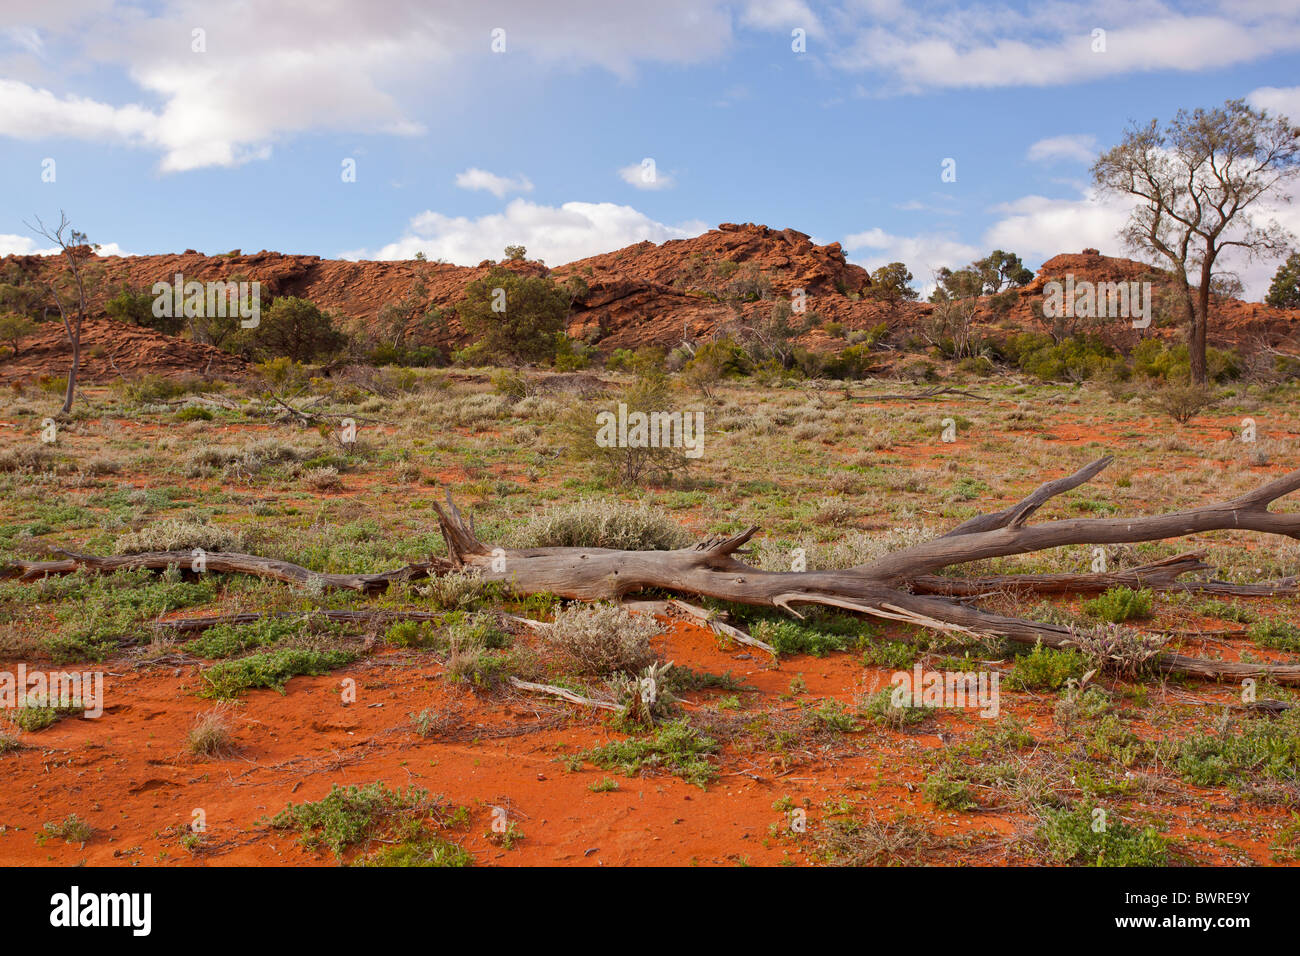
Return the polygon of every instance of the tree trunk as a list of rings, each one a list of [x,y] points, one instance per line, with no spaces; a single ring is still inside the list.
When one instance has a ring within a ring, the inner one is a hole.
[[[80,316],[75,325],[69,329],[69,338],[72,346],[73,356],[65,392],[64,402],[60,414],[67,415],[72,411],[80,362],[82,321]]]
[[[1208,316],[1210,304],[1210,285],[1212,277],[1211,265],[1207,263],[1203,267],[1194,305],[1191,332],[1189,339],[1189,353],[1191,380],[1193,384],[1203,386],[1208,385],[1207,354],[1207,342]]]
[[[448,498],[446,509],[433,503],[451,560],[437,559],[393,571],[361,575],[319,574],[286,562],[240,554],[207,553],[206,571],[251,574],[301,585],[379,592],[391,584],[462,568],[523,594],[547,594],[586,601],[619,600],[637,591],[658,590],[781,609],[800,617],[795,604],[822,605],[947,632],[1058,647],[1077,645],[1084,639],[1104,639],[1107,634],[994,614],[955,599],[960,596],[980,597],[986,587],[1088,592],[1123,581],[1138,586],[1174,587],[1178,575],[1204,568],[1199,554],[1188,554],[1117,573],[1098,575],[1019,575],[965,582],[981,589],[975,595],[957,578],[952,589],[934,571],[972,561],[1073,545],[1147,541],[1217,530],[1254,531],[1300,539],[1300,512],[1270,512],[1273,501],[1300,488],[1300,469],[1236,498],[1180,512],[1127,519],[1070,519],[1029,526],[1025,523],[1045,502],[1090,480],[1111,462],[1105,457],[1070,475],[1049,481],[1015,505],[968,520],[941,537],[899,550],[869,563],[842,570],[775,572],[752,567],[735,557],[759,529],[755,528],[670,551],[627,551],[585,547],[495,548],[483,543]],[[66,561],[20,562],[0,569],[0,576],[26,580],[83,569],[105,572],[122,568],[190,565],[191,552],[179,551],[101,558],[64,551]],[[1167,672],[1222,678],[1267,677],[1285,683],[1300,684],[1300,665],[1206,660],[1161,652],[1146,664]],[[1294,577],[1267,587],[1252,587],[1250,594],[1294,593]]]

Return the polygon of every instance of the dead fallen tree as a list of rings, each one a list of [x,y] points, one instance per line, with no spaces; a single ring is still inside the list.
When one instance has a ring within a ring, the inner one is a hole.
[[[1020,591],[1041,594],[1081,594],[1098,593],[1116,587],[1143,588],[1159,591],[1187,591],[1219,596],[1258,597],[1277,597],[1296,596],[1300,591],[1295,577],[1253,584],[1238,584],[1214,580],[1179,581],[1180,577],[1189,573],[1212,570],[1203,560],[1206,552],[1196,551],[1161,559],[1136,567],[1116,572],[1002,575],[973,578],[960,578],[932,575],[921,575],[909,580],[910,590],[916,593],[973,597],[1012,591]]]
[[[372,574],[329,574],[316,572],[285,561],[235,552],[204,552],[202,558],[206,572],[244,574],[309,587],[353,590],[368,594],[381,593],[391,584],[445,573],[451,566],[446,560],[436,558],[391,571]],[[59,549],[53,549],[67,558],[50,561],[23,561],[0,566],[0,578],[28,582],[47,576],[69,574],[81,571],[100,573],[142,569],[162,571],[171,567],[190,568],[195,560],[193,550],[181,550],[107,556],[96,556]]]
[[[800,617],[797,604],[832,607],[952,633],[1058,647],[1078,645],[1080,636],[1064,626],[989,613],[967,602],[979,596],[1015,589],[1053,593],[1098,591],[1122,583],[1140,586],[1199,588],[1208,584],[1177,583],[1179,575],[1207,569],[1197,552],[1123,571],[1093,575],[1011,575],[964,580],[936,575],[939,570],[979,560],[1015,555],[1068,545],[1103,545],[1158,540],[1215,530],[1248,530],[1300,539],[1300,514],[1270,512],[1271,503],[1300,487],[1300,469],[1235,499],[1179,512],[1135,518],[1071,519],[1031,525],[1027,521],[1049,500],[1092,479],[1112,461],[1107,456],[1066,477],[1047,482],[1012,507],[970,519],[944,535],[844,570],[777,572],[752,567],[736,556],[759,530],[755,528],[670,551],[634,551],[573,547],[506,549],[482,542],[448,497],[447,507],[434,504],[449,556],[379,574],[326,576],[282,561],[241,554],[211,553],[205,555],[207,571],[252,574],[307,586],[377,592],[391,584],[465,568],[522,594],[548,593],[583,601],[616,600],[647,590],[707,597],[740,604],[778,608]],[[0,570],[0,575],[28,581],[46,574],[189,565],[190,552],[178,551],[103,558],[66,552],[64,561],[20,563]],[[1300,666],[1216,661],[1163,652],[1150,661],[1158,670],[1216,678],[1268,677],[1287,683],[1300,683]],[[1233,585],[1209,581],[1221,594],[1270,595],[1295,593],[1295,578],[1266,585]],[[698,618],[701,610],[683,602],[677,607]]]

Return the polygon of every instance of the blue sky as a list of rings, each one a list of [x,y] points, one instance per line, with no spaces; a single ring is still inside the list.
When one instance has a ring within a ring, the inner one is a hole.
[[[689,236],[724,221],[754,221],[844,243],[851,259],[869,267],[902,258],[923,285],[940,265],[957,266],[996,246],[1017,251],[1034,267],[1051,254],[1094,246],[1116,255],[1127,205],[1090,194],[1087,171],[1093,155],[1118,139],[1127,124],[1241,96],[1300,120],[1300,3],[900,4],[886,0],[621,3],[610,0],[502,0],[473,4],[323,0],[120,3],[83,0],[41,5],[0,0],[0,254],[46,248],[22,223],[35,215],[56,220],[60,209],[109,252],[273,250],[335,257],[404,258],[421,249],[429,258],[472,264],[517,241],[552,265],[639,241]],[[1261,295],[1277,262],[1238,265],[1250,293]],[[1296,206],[1277,208],[1276,218],[1300,233]],[[940,180],[946,158],[956,160],[956,182]],[[794,30],[804,30],[806,51],[792,50]],[[347,159],[355,160],[355,183],[340,176]],[[504,53],[491,49],[497,28],[504,30]],[[646,158],[654,160],[654,181],[640,175]],[[52,158],[54,182],[41,178]]]

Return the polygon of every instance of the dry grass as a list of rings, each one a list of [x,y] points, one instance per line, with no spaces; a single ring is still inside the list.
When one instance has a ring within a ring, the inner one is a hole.
[[[191,754],[198,757],[221,758],[233,754],[237,749],[232,734],[232,723],[230,717],[230,704],[220,704],[211,710],[197,715],[186,739],[186,750]]]

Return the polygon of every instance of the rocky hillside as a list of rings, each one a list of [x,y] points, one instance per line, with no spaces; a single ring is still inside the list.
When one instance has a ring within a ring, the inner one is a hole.
[[[847,262],[840,244],[815,245],[805,233],[752,224],[724,224],[697,237],[655,244],[649,241],[551,269],[531,260],[505,263],[511,270],[569,281],[580,289],[570,323],[570,334],[596,343],[602,351],[707,338],[736,322],[749,322],[772,309],[772,296],[786,298],[802,290],[813,321],[801,344],[819,350],[843,347],[843,334],[887,322],[899,342],[930,322],[933,305],[904,302],[891,307],[874,296],[867,270]],[[468,283],[486,274],[495,263],[486,261],[470,268],[423,261],[345,261],[270,252],[207,255],[191,250],[179,254],[97,259],[96,309],[123,286],[140,292],[180,274],[187,280],[260,280],[264,303],[282,294],[303,297],[336,314],[343,325],[354,329],[375,323],[383,307],[406,301],[415,315],[438,309],[439,321],[412,336],[447,350],[467,342],[454,310]],[[214,350],[140,329],[125,329],[106,320],[93,325],[93,357],[86,362],[86,379],[93,382],[144,369],[174,375],[238,367],[238,360],[212,355]],[[1041,311],[1045,283],[1070,275],[1091,281],[1153,281],[1159,290],[1167,277],[1147,265],[1086,250],[1048,259],[1033,282],[1021,290],[1008,312],[981,310],[977,322],[1007,329],[1048,329]],[[1228,300],[1220,304],[1211,340],[1240,348],[1262,343],[1295,349],[1300,326],[1300,310],[1277,310],[1260,304]],[[63,374],[67,363],[58,329],[52,326],[24,342],[18,359],[0,357],[0,382],[38,373]],[[0,275],[38,282],[63,265],[61,259],[33,256],[0,259]],[[1137,334],[1123,322],[1099,330],[1120,345],[1131,345]],[[1177,328],[1156,328],[1152,334],[1177,335]]]

